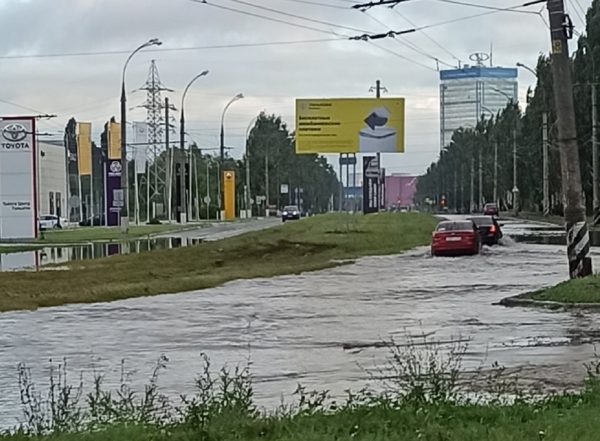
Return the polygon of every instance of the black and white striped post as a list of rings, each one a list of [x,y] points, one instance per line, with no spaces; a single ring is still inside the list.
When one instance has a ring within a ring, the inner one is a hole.
[[[567,248],[570,278],[584,277],[592,274],[592,264],[590,256],[590,245],[589,234],[586,222],[580,166],[572,86],[571,62],[568,49],[568,39],[573,37],[573,28],[572,23],[564,8],[564,0],[547,0],[547,6],[550,20],[551,44],[551,61],[555,106],[557,114],[558,143],[560,148],[563,193],[565,202],[565,219],[567,238]]]
[[[590,238],[586,222],[575,222],[577,223],[567,224],[566,228],[567,238],[567,252],[568,256],[570,277],[575,278],[585,276],[592,273],[592,266],[590,250]]]

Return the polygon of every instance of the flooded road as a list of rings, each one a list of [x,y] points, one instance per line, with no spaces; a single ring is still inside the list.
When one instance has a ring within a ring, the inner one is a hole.
[[[195,246],[205,241],[218,240],[279,225],[281,221],[277,217],[267,219],[257,219],[241,222],[220,222],[174,233],[167,233],[146,238],[141,238],[120,242],[110,242],[102,241],[70,246],[52,246],[30,251],[11,253],[0,253],[0,271],[13,271],[42,269],[49,265],[64,264],[69,262],[101,258],[110,256],[145,252],[159,250]]]
[[[106,304],[73,305],[30,312],[0,313],[0,425],[12,425],[20,415],[16,365],[24,361],[33,368],[33,376],[41,383],[47,380],[49,361],[67,357],[74,382],[82,370],[89,382],[91,370],[107,373],[107,379],[117,383],[123,358],[139,386],[148,378],[158,356],[164,353],[171,360],[160,381],[163,391],[174,396],[191,391],[195,374],[199,371],[202,351],[210,356],[213,366],[251,362],[258,404],[273,408],[283,397],[289,398],[299,382],[309,389],[329,390],[338,395],[348,388],[358,390],[369,381],[364,369],[380,363],[388,353],[379,343],[393,336],[400,342],[409,334],[431,333],[433,339],[445,340],[460,337],[470,339],[466,368],[496,362],[520,370],[522,375],[559,387],[576,385],[583,377],[583,363],[592,357],[594,342],[600,340],[600,314],[596,312],[555,312],[493,305],[502,298],[554,284],[568,277],[565,250],[562,246],[519,243],[507,237],[504,246],[485,248],[479,257],[431,258],[426,247],[402,255],[366,258],[348,266],[302,275],[234,282],[218,288],[198,292],[133,299]],[[520,238],[536,225],[505,221],[504,234]],[[600,265],[600,253],[594,248],[594,265]]]

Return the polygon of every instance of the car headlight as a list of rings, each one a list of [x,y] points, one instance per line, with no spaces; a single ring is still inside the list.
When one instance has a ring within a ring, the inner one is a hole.
[[[286,215],[289,213],[286,211],[285,211],[281,214]]]
[[[298,215],[298,212],[294,211],[293,214],[294,215]]]

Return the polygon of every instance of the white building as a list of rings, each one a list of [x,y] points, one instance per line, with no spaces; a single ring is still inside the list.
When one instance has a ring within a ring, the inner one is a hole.
[[[67,181],[65,149],[63,141],[50,141],[38,140],[38,197],[39,215],[53,214],[66,217],[67,197]]]
[[[482,117],[488,119],[504,108],[510,101],[517,102],[518,92],[518,72],[516,68],[486,67],[481,65],[473,66],[465,65],[464,68],[440,71],[440,147],[443,148],[450,143],[453,132],[460,128],[474,128]]]

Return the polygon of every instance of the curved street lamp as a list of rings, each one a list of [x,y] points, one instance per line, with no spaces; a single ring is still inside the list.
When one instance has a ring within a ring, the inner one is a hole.
[[[239,100],[244,98],[244,94],[239,93],[230,100],[226,105],[223,111],[221,119],[220,134],[220,162],[221,168],[223,167],[224,155],[225,148],[224,141],[224,122],[225,114],[228,108],[235,102]],[[220,217],[221,221],[223,218],[223,204],[221,186],[222,185],[220,173],[219,172],[218,192],[219,190],[218,199],[219,199]]]
[[[185,200],[185,170],[186,158],[184,153],[185,133],[184,101],[188,91],[195,81],[200,78],[207,75],[210,71],[205,70],[194,77],[186,86],[182,95],[181,104],[180,129],[180,151],[181,155],[180,182],[180,222],[185,223],[187,219],[187,208],[186,210],[187,203]],[[190,170],[190,178],[191,176],[191,168]],[[191,186],[190,188],[190,194],[191,192]]]
[[[224,159],[224,122],[225,114],[228,108],[235,102],[245,97],[242,93],[239,93],[230,100],[226,105],[223,111],[221,119],[220,134],[220,159],[222,163]]]
[[[126,100],[125,77],[127,67],[134,55],[145,48],[152,46],[159,46],[163,43],[158,39],[154,38],[137,47],[127,58],[122,70],[121,95],[120,101],[121,105],[121,188],[123,192],[124,204],[121,208],[120,218],[122,231],[127,231],[129,224],[129,191],[128,174],[126,130],[126,126],[127,122],[126,117]]]
[[[252,119],[247,128],[246,133],[245,142],[246,140],[245,156],[246,154],[245,163],[246,161],[245,168],[246,169],[245,184],[246,188],[245,201],[247,217],[251,217],[252,207],[251,201],[250,180],[250,171],[249,148],[249,135],[252,128],[256,122],[258,118],[258,116]]]

